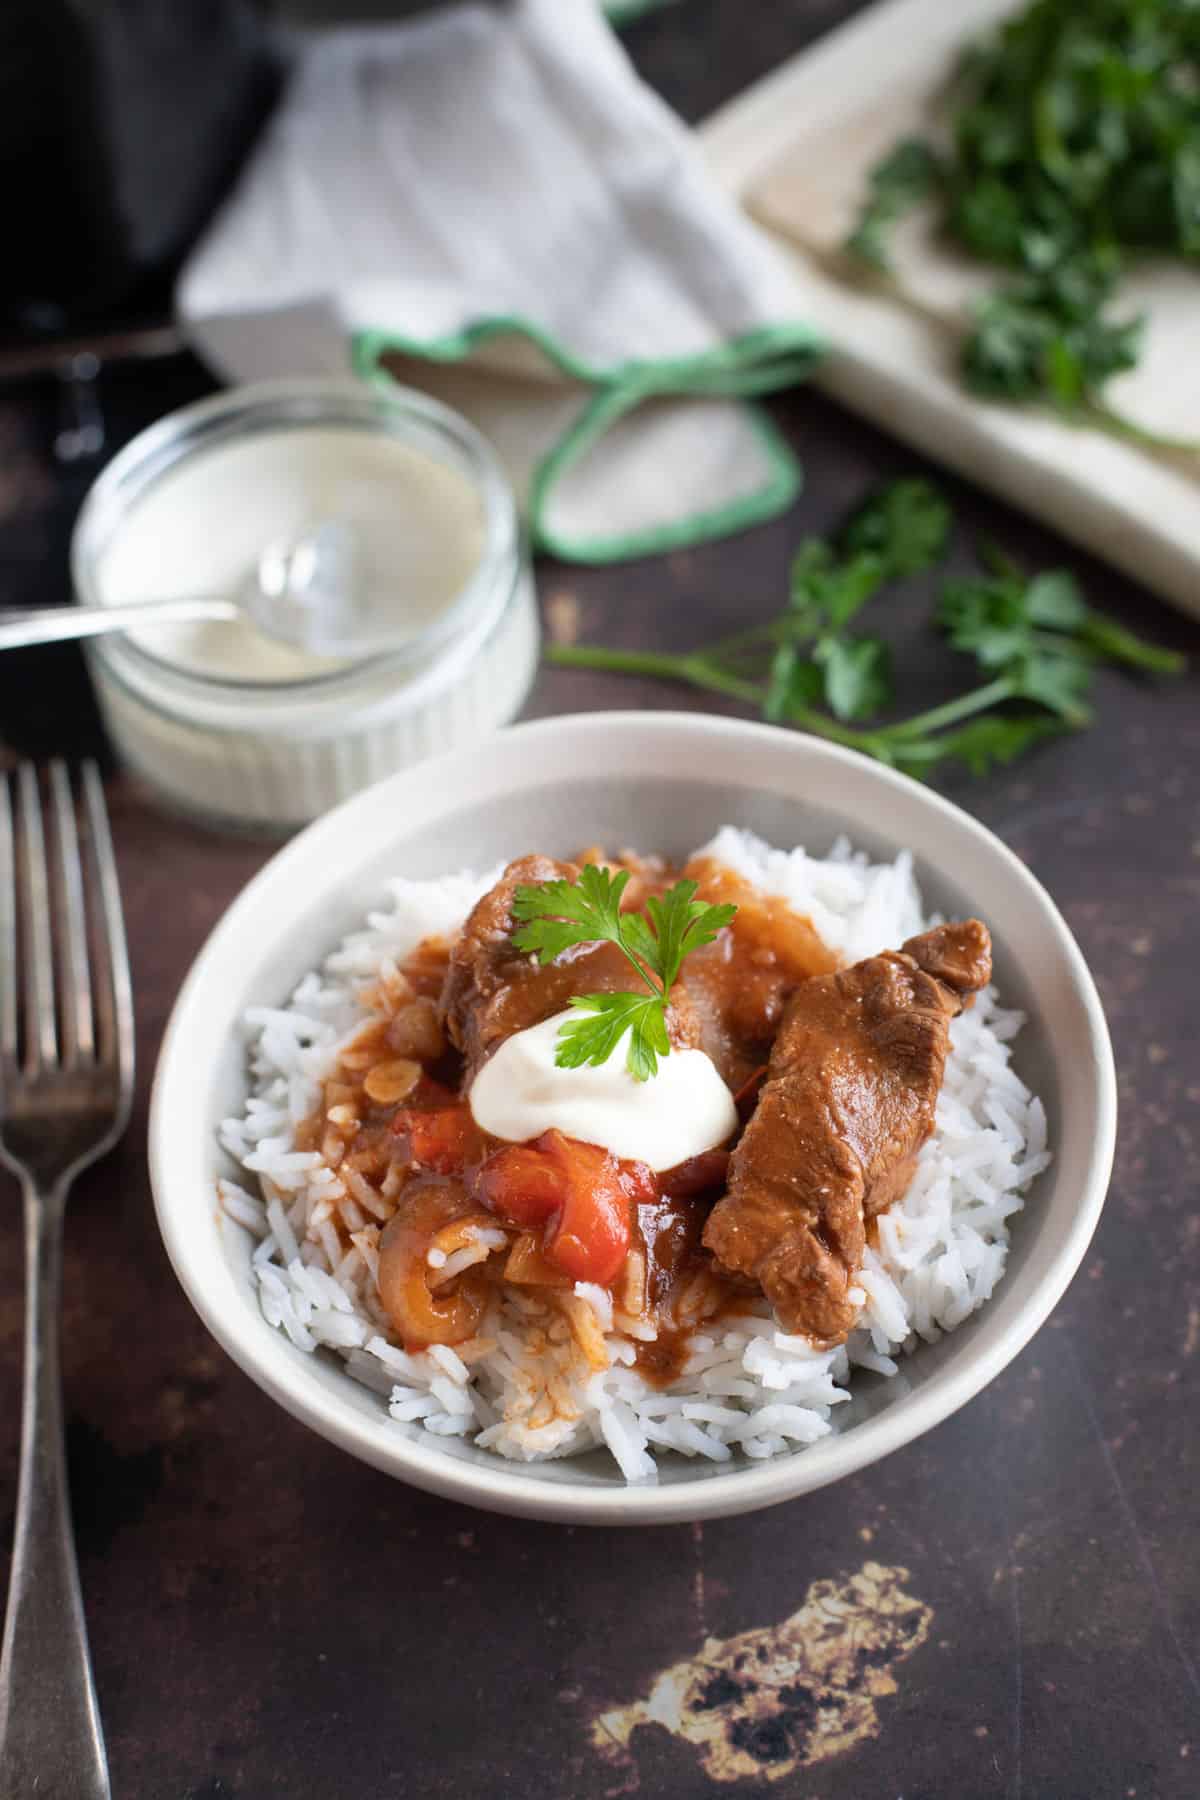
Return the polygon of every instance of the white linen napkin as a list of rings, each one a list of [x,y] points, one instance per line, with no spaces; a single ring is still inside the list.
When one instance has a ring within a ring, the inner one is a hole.
[[[283,101],[228,201],[184,268],[175,297],[181,322],[201,354],[229,380],[347,372],[411,383],[459,407],[492,439],[524,499],[534,544],[582,561],[606,561],[719,536],[784,510],[800,485],[797,461],[750,396],[791,384],[808,373],[820,345],[795,312],[795,288],[780,259],[709,180],[686,128],[640,81],[592,0],[509,0],[508,5],[465,4],[392,28],[335,31],[304,43]]]

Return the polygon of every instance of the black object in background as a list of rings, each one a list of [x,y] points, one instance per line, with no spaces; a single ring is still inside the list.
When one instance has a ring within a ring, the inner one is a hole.
[[[278,90],[278,73],[268,23],[252,0],[5,0],[0,9],[0,166],[5,192],[5,245],[0,267],[0,320],[9,331],[57,333],[137,305],[140,291],[163,284],[233,177]]]

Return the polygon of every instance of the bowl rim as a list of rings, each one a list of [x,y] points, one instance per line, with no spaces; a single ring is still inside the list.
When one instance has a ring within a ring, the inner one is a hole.
[[[671,1523],[739,1514],[788,1501],[862,1469],[941,1424],[1002,1372],[1039,1330],[1071,1282],[1093,1236],[1107,1191],[1115,1147],[1117,1083],[1110,1037],[1095,982],[1065,920],[1045,888],[999,837],[947,798],[847,748],[765,724],[701,713],[626,711],[556,715],[503,728],[491,741],[520,739],[528,749],[565,734],[586,738],[632,731],[671,740],[703,735],[711,745],[738,740],[807,758],[833,776],[850,767],[922,803],[1006,864],[1009,875],[1041,912],[1086,1020],[1089,1053],[1086,1060],[1097,1124],[1068,1228],[1023,1309],[998,1340],[940,1371],[936,1381],[909,1392],[902,1408],[887,1408],[840,1433],[751,1467],[704,1473],[703,1479],[658,1486],[552,1484],[497,1456],[495,1469],[456,1459],[438,1446],[399,1433],[384,1441],[365,1418],[310,1379],[302,1363],[263,1355],[277,1333],[249,1311],[225,1315],[195,1276],[185,1217],[169,1198],[182,1183],[173,1166],[170,1120],[189,1089],[188,1034],[211,969],[238,942],[242,921],[266,890],[285,880],[327,834],[342,832],[360,810],[366,818],[386,790],[477,764],[479,746],[450,753],[386,777],[317,819],[272,856],[235,897],[204,941],[180,987],[162,1038],[152,1086],[148,1130],[149,1170],[158,1226],[174,1271],[201,1320],[238,1366],[292,1415],[367,1464],[443,1498],[518,1516],[578,1524]],[[353,871],[340,870],[336,882],[350,880]]]

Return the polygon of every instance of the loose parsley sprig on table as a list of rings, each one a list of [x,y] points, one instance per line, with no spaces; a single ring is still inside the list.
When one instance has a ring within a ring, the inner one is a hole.
[[[1061,414],[1161,449],[1200,453],[1200,444],[1162,437],[1118,413],[1103,398],[1104,384],[1139,360],[1143,319],[1108,316],[1125,260],[1159,250],[1188,261],[1200,257],[1200,8],[1189,0],[1035,0],[965,56],[950,92],[949,147],[939,152],[918,138],[901,141],[870,173],[859,219],[845,247],[867,268],[888,273],[890,229],[903,214],[933,199],[946,236],[976,259],[1015,271],[977,309],[963,345],[963,374],[969,389],[989,399],[1048,404]]]
[[[1086,698],[1095,664],[1106,661],[1155,674],[1177,674],[1185,665],[1181,655],[1144,642],[1085,603],[1071,574],[1058,569],[1029,576],[993,548],[983,552],[984,571],[943,583],[936,620],[955,648],[973,656],[987,679],[946,703],[899,721],[865,725],[892,703],[893,686],[888,647],[881,639],[849,630],[858,613],[890,582],[929,570],[942,557],[951,531],[951,509],[928,481],[910,479],[893,482],[867,501],[836,539],[807,538],[792,560],[789,603],[774,619],[687,654],[629,651],[589,646],[555,646],[545,652],[552,663],[668,678],[753,704],[771,722],[791,725],[848,746],[921,779],[945,762],[957,761],[977,774],[1010,761],[1048,737],[1088,725],[1091,715]]]
[[[564,880],[517,888],[512,905],[513,916],[522,923],[511,939],[518,950],[534,953],[543,966],[572,946],[604,941],[617,945],[644,983],[649,993],[599,993],[573,997],[570,1003],[582,1016],[564,1022],[558,1033],[555,1061],[560,1068],[604,1064],[628,1031],[627,1070],[634,1080],[645,1081],[657,1073],[657,1058],[670,1052],[665,1012],[682,963],[692,951],[709,942],[732,920],[738,908],[731,904],[709,905],[694,899],[699,885],[690,879],[677,882],[661,897],[648,898],[645,913],[621,912],[621,901],[630,873],[588,864],[581,869],[577,884]]]

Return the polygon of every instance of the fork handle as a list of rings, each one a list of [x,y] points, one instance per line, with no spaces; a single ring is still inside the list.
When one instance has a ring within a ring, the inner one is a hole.
[[[26,1800],[35,1793],[51,1800],[112,1800],[103,1737],[93,1681],[70,1516],[64,1445],[60,1343],[62,1232],[67,1183],[61,1183],[43,1193],[28,1178],[24,1183],[26,1242],[26,1313],[21,1454],[17,1514],[6,1621],[0,1660],[0,1800]]]

